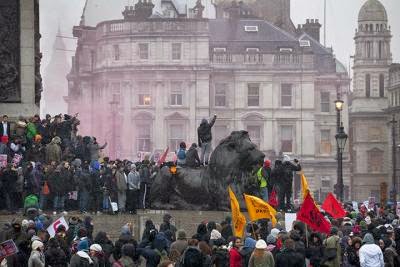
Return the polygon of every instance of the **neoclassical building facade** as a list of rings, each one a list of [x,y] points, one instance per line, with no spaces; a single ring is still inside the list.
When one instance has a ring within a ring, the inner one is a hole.
[[[69,88],[68,99],[69,114],[79,112],[81,121],[80,134],[97,136],[100,141],[109,141],[108,152],[113,158],[127,158],[135,160],[139,154],[162,151],[169,147],[172,152],[182,140],[189,144],[197,141],[197,127],[202,119],[217,114],[218,118],[213,128],[214,146],[232,131],[243,129],[248,131],[252,140],[271,159],[287,154],[300,160],[316,198],[322,198],[333,189],[336,179],[335,141],[336,127],[336,113],[333,100],[340,98],[348,105],[349,78],[346,69],[335,58],[332,50],[324,47],[318,42],[320,25],[317,20],[309,20],[293,34],[265,20],[243,13],[238,4],[224,10],[228,12],[227,18],[207,19],[202,16],[203,4],[199,1],[191,9],[191,17],[170,17],[154,16],[152,2],[140,2],[133,8],[126,8],[122,19],[100,22],[94,26],[81,25],[74,27],[74,36],[78,38],[78,44],[71,71],[68,77]],[[346,149],[344,167],[345,199],[350,197],[350,172],[348,153]],[[347,132],[348,119],[347,108],[342,111],[342,118]],[[299,183],[295,183],[296,195],[300,187]]]

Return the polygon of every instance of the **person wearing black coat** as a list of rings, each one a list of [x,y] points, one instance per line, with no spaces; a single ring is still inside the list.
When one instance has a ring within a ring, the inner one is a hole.
[[[314,267],[319,267],[321,264],[323,256],[323,252],[324,252],[322,239],[319,233],[314,232],[310,235],[308,248],[306,250],[306,257],[310,260],[310,264]]]
[[[109,260],[109,259],[112,254],[114,250],[114,246],[112,241],[107,237],[107,233],[105,232],[99,231],[101,232],[98,232],[94,240],[95,245],[96,244],[99,244],[102,248],[103,254],[104,252],[105,263],[105,267],[110,267],[112,266]]]
[[[190,168],[196,168],[200,166],[200,160],[197,149],[197,144],[195,143],[194,142],[186,153],[186,166]]]
[[[275,263],[276,263],[275,267],[304,267],[305,265],[305,261],[303,255],[295,251],[295,243],[292,239],[289,239],[285,240],[283,249],[277,254]]]
[[[10,137],[11,135],[11,131],[10,122],[8,122],[8,117],[7,115],[3,115],[3,118],[1,123],[0,124],[0,137],[2,136],[6,136]]]
[[[44,254],[45,256],[45,266],[58,267],[67,267],[68,263],[67,258],[65,253],[61,248],[56,238],[50,238],[48,242],[48,247]]]
[[[198,144],[200,148],[201,146],[201,153],[200,162],[201,166],[204,162],[206,166],[208,163],[209,156],[211,152],[211,146],[212,136],[211,129],[215,122],[217,117],[215,114],[214,116],[209,123],[206,119],[202,119],[200,126],[198,128]]]

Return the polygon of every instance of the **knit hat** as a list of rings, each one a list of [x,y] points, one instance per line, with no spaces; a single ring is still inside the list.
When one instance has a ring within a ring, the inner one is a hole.
[[[40,248],[44,246],[42,242],[37,240],[36,240],[32,242],[31,246],[33,251],[38,249],[39,248]]]
[[[214,228],[211,232],[210,236],[210,240],[214,240],[219,239],[222,237],[221,233],[219,231],[215,229]]]
[[[267,159],[267,160],[264,161],[264,167],[269,168],[271,165],[271,161]]]
[[[89,244],[87,239],[83,239],[85,240],[82,240],[79,242],[77,247],[78,251],[88,251],[89,249]]]
[[[256,249],[266,249],[267,247],[267,245],[265,241],[261,239],[257,241],[256,244]]]
[[[277,238],[277,237],[280,232],[280,230],[276,228],[274,228],[271,230],[271,234],[269,235],[271,235],[275,238]]]
[[[274,244],[275,246],[277,239],[276,237],[275,237],[271,234],[267,236],[266,243],[269,244]]]
[[[256,239],[255,241],[254,239],[250,237],[246,237],[244,241],[244,247],[247,248],[255,248],[256,243]]]
[[[177,239],[180,240],[185,240],[186,238],[186,234],[185,230],[181,229],[179,231],[178,229],[177,235]]]
[[[100,252],[102,251],[102,247],[98,244],[94,244],[90,246],[90,249],[91,251]]]
[[[23,228],[27,228],[29,224],[29,221],[25,219],[21,221],[23,222],[21,224]]]

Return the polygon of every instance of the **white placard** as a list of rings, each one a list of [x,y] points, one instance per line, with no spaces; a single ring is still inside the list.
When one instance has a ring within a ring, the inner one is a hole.
[[[286,232],[288,232],[292,230],[292,225],[295,220],[296,222],[297,214],[295,213],[285,213],[285,224]]]
[[[59,218],[50,225],[47,229],[48,233],[49,233],[50,237],[54,237],[56,233],[58,227],[62,225],[64,225],[67,231],[69,227],[68,228],[68,224],[63,216]]]

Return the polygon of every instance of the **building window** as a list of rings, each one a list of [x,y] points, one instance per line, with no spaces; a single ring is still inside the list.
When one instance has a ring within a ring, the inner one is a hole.
[[[286,126],[281,126],[281,152],[285,153],[289,153],[293,152],[293,128],[292,126],[284,125]]]
[[[330,188],[331,186],[331,182],[328,178],[327,180],[321,180],[321,186],[325,188]]]
[[[171,84],[171,93],[170,104],[172,105],[181,106],[182,104],[183,94],[181,86],[183,84],[180,82],[174,82],[172,83]]]
[[[149,93],[139,93],[138,96],[139,101],[139,105],[146,106],[150,106],[151,104],[151,97]]]
[[[214,142],[214,147],[216,147],[219,143],[222,140],[228,136],[228,127],[225,125],[216,125],[212,128],[214,129],[214,134],[213,139],[215,143]]]
[[[331,142],[330,130],[321,130],[320,151],[321,154],[330,154],[332,149]]]
[[[226,100],[227,84],[225,83],[216,83],[215,86],[215,107],[225,107],[226,105]]]
[[[366,97],[370,97],[370,91],[371,81],[370,74],[366,74],[365,79],[366,96]]]
[[[181,43],[173,43],[172,46],[172,60],[181,60]]]
[[[385,75],[381,74],[379,76],[379,95],[380,97],[384,97],[384,76]]]
[[[118,61],[120,58],[120,50],[119,45],[115,45],[113,46],[114,48],[114,60]]]
[[[379,41],[379,45],[378,54],[380,60],[382,57],[382,50],[383,46],[382,48],[383,42],[381,41]]]
[[[328,92],[321,92],[321,112],[330,112],[330,93]]]
[[[372,150],[367,152],[368,156],[368,162],[367,164],[368,168],[368,172],[382,172],[383,170],[383,155],[384,155],[383,151],[380,150],[376,148]]]
[[[149,57],[149,44],[145,43],[140,43],[139,46],[139,55],[140,59],[145,60],[147,60]]]
[[[378,127],[369,127],[368,130],[368,141],[380,141],[381,139],[382,133],[382,129]]]
[[[261,140],[261,126],[257,125],[248,125],[247,128],[248,133],[250,138],[252,142],[253,143],[259,148],[260,148]]]
[[[248,85],[248,106],[250,107],[254,107],[259,106],[259,86],[261,86],[257,83],[251,83],[249,84]]]
[[[291,107],[292,105],[292,84],[281,84],[281,106],[284,107]]]
[[[169,137],[169,142],[168,140],[169,148],[172,150],[170,151],[175,151],[179,148],[179,144],[183,141],[184,125],[182,124],[170,124]]]
[[[144,152],[151,152],[151,125],[149,124],[139,124],[141,125],[136,125],[137,137],[136,141],[137,143],[137,151]]]

